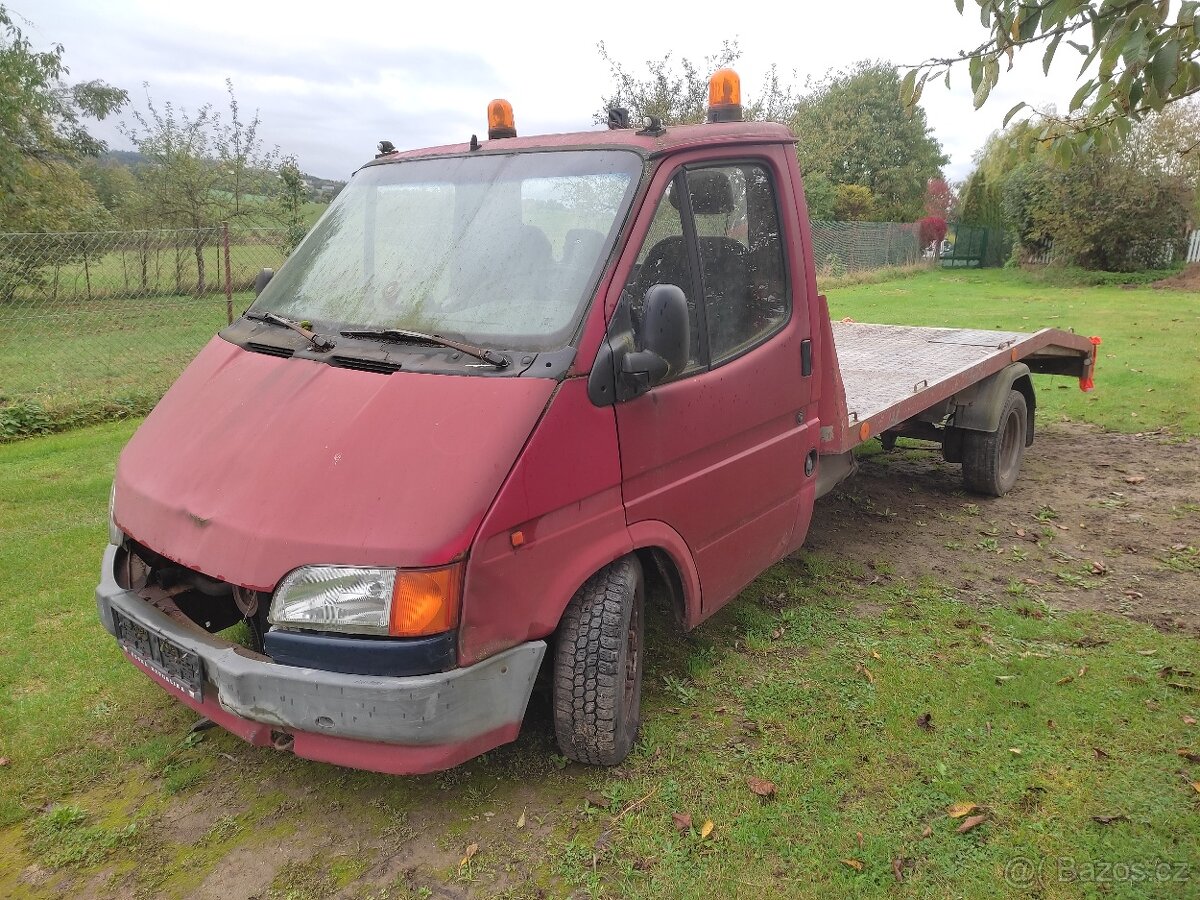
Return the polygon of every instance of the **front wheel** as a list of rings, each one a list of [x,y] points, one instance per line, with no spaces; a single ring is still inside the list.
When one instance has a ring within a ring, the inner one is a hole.
[[[616,765],[625,759],[635,742],[640,722],[640,696],[643,666],[643,574],[639,561],[632,554],[609,564],[590,577],[568,604],[558,630],[554,660],[553,683],[555,733],[562,753],[570,759],[595,765]]]
[[[965,487],[973,492],[996,497],[1003,496],[1014,486],[1019,475],[1026,441],[1028,416],[1026,399],[1020,391],[1011,390],[1002,410],[998,429],[994,432],[965,431],[963,435],[962,460]]]

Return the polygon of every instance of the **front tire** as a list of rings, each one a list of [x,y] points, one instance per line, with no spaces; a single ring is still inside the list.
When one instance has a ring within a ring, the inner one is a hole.
[[[620,764],[632,749],[640,723],[640,697],[643,667],[644,615],[644,592],[642,567],[636,557],[630,554],[600,569],[579,589],[566,608],[558,630],[554,659],[553,686],[555,732],[561,751],[567,758],[589,764],[610,766]]]
[[[965,431],[963,435],[962,460],[964,481],[967,489],[976,493],[997,497],[1005,495],[1015,484],[1019,475],[1026,441],[1028,416],[1026,399],[1020,391],[1011,390],[1001,413],[998,429],[994,432]]]

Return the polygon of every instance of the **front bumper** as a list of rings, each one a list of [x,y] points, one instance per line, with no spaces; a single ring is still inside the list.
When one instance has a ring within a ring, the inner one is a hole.
[[[526,642],[469,667],[428,675],[399,677],[354,675],[312,668],[281,665],[242,647],[178,622],[118,584],[113,576],[116,547],[108,545],[96,597],[101,623],[115,635],[112,612],[115,608],[142,627],[200,656],[204,672],[204,697],[197,701],[131,656],[130,660],[175,697],[251,743],[289,749],[305,758],[395,774],[416,774],[448,768],[516,738],[546,646],[544,641]]]

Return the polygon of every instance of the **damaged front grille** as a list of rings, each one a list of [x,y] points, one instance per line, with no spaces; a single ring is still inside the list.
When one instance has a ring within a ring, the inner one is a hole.
[[[212,633],[222,632],[242,622],[246,623],[248,634],[245,639],[236,641],[261,654],[267,624],[266,615],[269,602],[257,592],[235,586],[179,565],[139,544],[129,542],[118,552],[114,573],[118,584],[178,622]]]

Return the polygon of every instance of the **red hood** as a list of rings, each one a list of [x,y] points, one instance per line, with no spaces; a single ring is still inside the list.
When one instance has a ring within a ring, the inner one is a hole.
[[[392,566],[442,565],[466,551],[484,515],[550,397],[555,383],[549,379],[472,377],[413,373],[372,374],[299,359],[282,359],[243,350],[215,337],[188,367],[140,427],[122,453],[117,469],[115,515],[118,525],[134,539],[181,564],[227,582],[270,591],[284,574],[300,565],[317,563]]]

